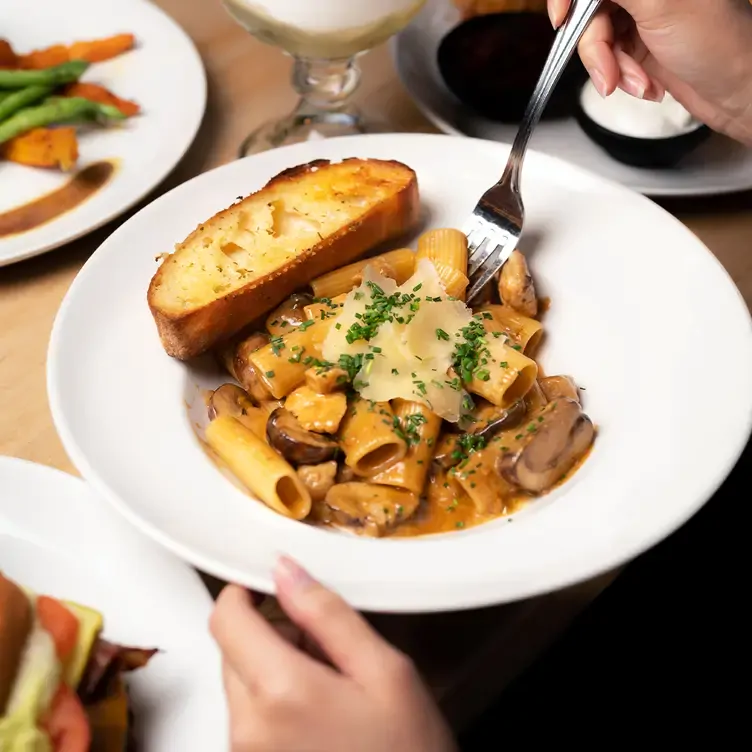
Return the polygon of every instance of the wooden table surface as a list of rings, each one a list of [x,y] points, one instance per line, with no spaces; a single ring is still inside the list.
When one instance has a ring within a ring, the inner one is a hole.
[[[459,729],[476,714],[531,661],[543,651],[568,624],[616,576],[612,572],[582,585],[526,602],[479,611],[423,617],[373,617],[381,631],[413,656],[438,696],[454,727]],[[46,399],[45,376],[46,349],[53,319],[64,294],[82,264],[127,215],[91,235],[38,258],[0,270],[0,453],[24,458],[76,473],[54,430]],[[158,0],[158,4],[171,14],[194,40],[206,65],[209,84],[208,110],[196,141],[174,173],[143,202],[203,171],[233,159],[243,138],[261,122],[291,109],[296,101],[288,82],[290,63],[282,54],[253,40],[226,15],[217,0],[186,3],[179,0]],[[708,245],[737,283],[748,305],[752,308],[752,193],[735,196],[664,204]],[[362,59],[363,79],[357,98],[400,131],[434,131],[397,82],[386,48],[380,48]]]

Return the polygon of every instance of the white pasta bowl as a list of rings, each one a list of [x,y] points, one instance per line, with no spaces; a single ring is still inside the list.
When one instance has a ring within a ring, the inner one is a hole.
[[[271,570],[280,552],[292,555],[358,607],[368,610],[412,612],[468,608],[533,596],[599,574],[635,556],[677,529],[712,495],[734,465],[749,436],[752,419],[752,325],[745,303],[719,263],[687,229],[645,198],[563,162],[534,153],[527,158],[523,184],[527,213],[524,246],[541,295],[552,299],[544,320],[546,334],[540,360],[546,373],[572,373],[583,387],[584,407],[599,429],[591,455],[570,481],[513,516],[468,529],[414,539],[372,539],[324,530],[282,517],[249,496],[220,473],[197,441],[193,423],[203,414],[202,391],[227,380],[200,362],[189,366],[165,356],[144,297],[159,254],[169,251],[202,221],[286,168],[321,158],[372,157],[404,161],[418,173],[426,226],[459,226],[505,163],[508,147],[495,143],[442,136],[396,134],[339,139],[296,145],[229,164],[194,179],[154,201],[118,229],[87,262],[63,302],[52,333],[48,362],[48,389],[54,420],[68,453],[84,477],[138,528],[193,564],[217,576],[270,592]],[[713,410],[693,408],[712,399]]]

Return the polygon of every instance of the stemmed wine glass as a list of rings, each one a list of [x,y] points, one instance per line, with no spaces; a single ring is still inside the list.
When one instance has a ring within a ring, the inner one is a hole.
[[[426,0],[223,0],[224,5],[233,18],[261,41],[277,46],[294,58],[292,85],[301,97],[292,113],[278,120],[266,123],[249,135],[241,147],[239,155],[244,156],[280,146],[308,140],[384,130],[380,124],[367,122],[350,101],[360,79],[357,57],[381,43],[406,26]]]

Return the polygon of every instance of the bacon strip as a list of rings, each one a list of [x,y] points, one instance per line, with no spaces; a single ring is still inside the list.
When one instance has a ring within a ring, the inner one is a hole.
[[[85,671],[78,689],[79,696],[84,704],[97,702],[105,697],[116,688],[116,681],[120,674],[143,668],[158,651],[157,649],[146,649],[123,646],[98,638],[93,648]]]

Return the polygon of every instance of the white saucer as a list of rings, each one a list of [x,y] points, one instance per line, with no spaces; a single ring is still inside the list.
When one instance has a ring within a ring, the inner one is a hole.
[[[105,638],[145,647],[158,647],[162,651],[143,669],[128,677],[139,752],[203,752],[227,748],[226,712],[221,683],[219,655],[206,627],[213,603],[197,573],[141,535],[90,491],[83,481],[47,467],[0,456],[0,572],[32,589],[92,606],[105,615]]]
[[[735,192],[752,189],[752,150],[716,134],[674,169],[642,169],[628,166],[613,159],[587,136],[573,118],[556,121],[543,121],[537,127],[531,142],[532,149],[561,158],[608,179],[650,196],[700,196]],[[444,35],[460,21],[459,11],[448,0],[427,0],[426,4],[410,26],[392,40],[391,49],[397,72],[403,84],[421,110],[435,126],[446,133],[512,143],[517,129],[516,125],[497,123],[480,116],[459,101],[444,84],[437,63],[437,50]]]
[[[137,48],[111,60],[91,65],[81,80],[102,84],[119,96],[137,101],[143,111],[120,127],[92,129],[80,135],[78,169],[102,160],[115,160],[116,170],[107,183],[81,204],[52,220],[26,232],[0,237],[0,267],[43,253],[90,232],[128,209],[159,184],[178,163],[194,139],[203,116],[206,100],[206,80],[201,60],[190,38],[167,14],[151,3],[140,0],[65,0],[1,0],[0,5],[0,34],[20,53],[56,44],[99,38],[126,32],[135,34]],[[46,170],[0,161],[0,214],[60,188],[71,177],[56,170]]]

